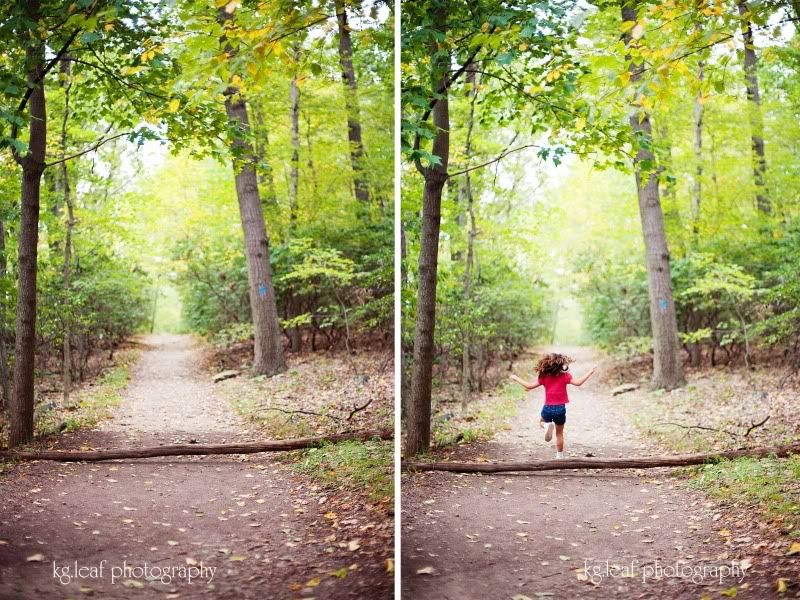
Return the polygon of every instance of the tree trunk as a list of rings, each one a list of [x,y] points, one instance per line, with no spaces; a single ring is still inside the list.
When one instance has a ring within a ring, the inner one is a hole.
[[[269,149],[270,147],[268,134],[261,110],[253,106],[253,115],[256,127],[256,132],[261,135],[256,136],[254,143],[255,152],[261,165],[259,172],[259,184],[267,184],[267,192],[264,198],[267,204],[275,204],[277,201],[273,169],[269,159]],[[263,136],[263,142],[258,142]]]
[[[28,104],[29,122],[28,155],[19,158],[22,170],[20,227],[18,237],[18,263],[19,273],[16,322],[14,380],[14,396],[10,407],[9,446],[12,447],[30,442],[33,436],[35,348],[36,340],[38,234],[41,179],[45,166],[46,136],[47,132],[46,113],[46,102],[43,79],[45,57],[43,43],[31,43],[26,50],[27,79],[32,91]],[[27,3],[27,17],[35,23],[39,18],[39,0],[32,0]]]
[[[766,186],[766,165],[764,141],[764,127],[760,96],[758,74],[758,64],[750,18],[750,8],[745,0],[738,0],[738,10],[742,20],[741,24],[744,44],[744,71],[747,94],[749,119],[750,123],[754,182],[756,189],[756,207],[763,213],[770,213],[772,209]]]
[[[312,138],[311,115],[307,110],[305,113],[306,131],[307,159],[307,165],[311,176],[313,195],[315,199],[318,197],[318,181],[317,174],[313,158]]]
[[[299,118],[299,96],[298,79],[299,47],[295,45],[293,54],[294,58],[294,72],[290,87],[291,125],[291,139],[292,153],[290,162],[289,203],[290,231],[294,229],[297,217],[297,202],[299,179],[299,161],[300,141]]]
[[[5,306],[0,306],[0,409],[4,409],[11,402],[11,394],[8,364],[8,355],[5,337],[6,335],[5,310]],[[4,280],[7,275],[7,262],[5,238],[5,223],[0,219],[0,280]]]
[[[387,440],[393,438],[393,432],[390,428],[382,430],[368,430],[335,434],[323,436],[249,443],[204,445],[196,444],[148,447],[137,449],[100,450],[90,451],[0,451],[0,460],[47,460],[65,462],[85,461],[90,462],[107,460],[147,458],[166,456],[209,455],[249,454],[265,452],[287,451],[317,447],[326,444],[355,440],[367,441],[373,439]]]
[[[415,322],[413,363],[408,410],[406,446],[406,456],[412,456],[429,450],[431,427],[431,403],[438,258],[442,192],[447,179],[447,171],[449,156],[449,111],[448,92],[445,85],[450,63],[436,42],[431,46],[431,55],[435,57],[432,91],[445,90],[434,106],[432,112],[432,120],[436,131],[432,147],[432,154],[440,158],[439,164],[432,164],[425,169],[423,197],[422,221],[418,267],[417,309]],[[442,2],[432,10],[433,28],[445,35],[447,14],[445,6]]]
[[[255,341],[255,352],[253,368],[254,373],[271,376],[285,370],[286,366],[283,349],[271,269],[269,246],[259,192],[252,145],[249,138],[250,130],[246,103],[236,86],[230,84],[224,93],[227,118],[239,129],[232,142],[235,184],[244,236],[248,272],[249,294]],[[231,20],[233,16],[222,9],[220,13],[222,22]],[[236,52],[226,43],[225,53],[233,58]]]
[[[702,198],[702,184],[703,168],[702,145],[703,140],[702,135],[703,131],[702,127],[703,121],[704,108],[702,102],[702,89],[698,89],[695,99],[694,108],[694,141],[695,171],[692,195],[692,229],[694,241],[696,243],[699,230],[700,211]],[[698,64],[698,71],[697,75],[701,88],[704,78],[704,69],[705,63],[701,60]]]
[[[680,467],[716,463],[723,459],[733,459],[743,457],[761,458],[771,456],[783,458],[800,452],[800,442],[790,445],[734,450],[712,453],[702,453],[667,456],[632,458],[577,458],[548,460],[516,463],[468,463],[446,462],[413,462],[403,461],[401,468],[406,471],[444,471],[466,473],[530,472],[569,469],[625,469],[630,468],[639,469],[663,467]]]
[[[62,81],[65,97],[64,112],[61,131],[61,158],[60,173],[64,204],[67,209],[67,219],[65,237],[63,268],[63,286],[65,294],[69,296],[71,280],[72,237],[75,221],[68,167],[66,162],[67,132],[70,104],[70,93],[72,85],[70,63],[67,59],[61,62],[61,72],[64,77]],[[71,326],[72,310],[66,309],[64,317],[63,364],[62,368],[63,402],[65,406],[69,406],[72,383],[71,378],[71,340],[72,330]]]
[[[635,136],[641,140],[634,164],[640,214],[646,253],[646,266],[648,274],[650,314],[653,342],[654,359],[652,383],[654,388],[672,389],[682,386],[685,382],[681,364],[676,315],[672,289],[669,255],[659,192],[659,178],[652,149],[653,137],[649,113],[637,107],[629,119]],[[635,4],[622,4],[622,21],[638,21],[638,16]],[[630,62],[631,83],[636,84],[641,78],[643,65],[636,65],[629,56],[625,59]],[[624,36],[627,48],[635,42],[628,31]]]
[[[472,291],[472,273],[474,250],[474,242],[477,235],[470,172],[465,172],[460,193],[466,205],[466,209],[469,220],[469,230],[468,234],[463,287],[463,297],[466,305],[470,302]],[[461,377],[462,391],[462,413],[466,413],[470,399],[471,385],[471,338],[467,331],[462,338],[462,373]],[[470,107],[468,119],[465,146],[465,160],[468,164],[472,152],[471,142],[474,123],[475,105],[478,93],[478,86],[475,72],[470,72],[467,76],[467,82],[471,86],[470,95]]]
[[[350,153],[353,172],[355,195],[358,200],[366,203],[370,201],[370,191],[364,161],[364,149],[363,145],[356,79],[352,59],[352,42],[345,4],[345,0],[336,0],[335,7],[337,18],[339,37],[339,57],[345,91],[345,104],[347,113],[348,129],[348,138],[350,145]]]

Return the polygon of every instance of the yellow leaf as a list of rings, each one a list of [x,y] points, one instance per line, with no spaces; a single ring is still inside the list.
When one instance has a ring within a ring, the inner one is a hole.
[[[623,72],[619,74],[619,79],[622,86],[626,86],[630,82],[631,74],[628,70]]]
[[[720,592],[720,596],[730,597],[732,598],[737,596],[737,590],[736,586],[732,586],[734,587],[729,588],[726,590]]]
[[[785,593],[788,589],[787,580],[784,578],[778,578],[776,582],[776,592],[781,594]]]
[[[484,22],[481,27],[481,31],[485,33],[486,32],[488,31],[490,26],[488,22]]]
[[[789,550],[788,548],[787,556],[791,556],[796,554],[800,554],[800,542],[792,542],[790,545]]]
[[[104,25],[104,30],[108,32],[114,30],[114,24],[112,23],[108,23]]]
[[[576,131],[580,131],[583,130],[586,124],[586,119],[581,117],[577,119],[576,118],[575,129]]]
[[[724,528],[718,531],[719,535],[723,537],[730,537],[732,534],[730,530],[726,528]]]
[[[631,29],[636,25],[636,21],[625,21],[621,24],[620,31],[625,32],[626,32]]]
[[[315,577],[306,582],[305,587],[317,587],[320,583],[321,581],[319,577]]]
[[[394,560],[392,559],[386,559],[385,562],[386,572],[390,574],[394,573]]]
[[[169,104],[169,112],[173,113],[177,112],[180,106],[180,100],[178,99],[173,99]]]

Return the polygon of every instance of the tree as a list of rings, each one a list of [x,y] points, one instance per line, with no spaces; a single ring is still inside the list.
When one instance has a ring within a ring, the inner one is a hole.
[[[640,106],[634,108],[629,120],[638,146],[634,161],[635,176],[645,248],[649,287],[651,329],[653,341],[653,368],[652,385],[656,388],[672,389],[684,385],[684,377],[680,359],[677,323],[672,288],[669,253],[662,209],[659,194],[659,176],[653,151],[653,136],[650,114]],[[638,23],[637,1],[633,0],[622,3],[622,23]],[[641,78],[644,67],[643,62],[632,59],[629,54],[626,58],[631,83],[636,84]],[[623,35],[628,52],[638,44],[633,31],[640,31],[635,27],[628,27]]]
[[[255,341],[255,353],[253,367],[255,373],[271,376],[285,370],[286,366],[283,349],[270,261],[269,245],[256,174],[256,160],[251,141],[247,105],[239,88],[240,76],[233,73],[225,93],[225,109],[233,131],[231,146],[236,189],[242,226],[244,232],[249,284],[249,294]],[[220,20],[224,27],[232,23],[234,8],[229,5],[220,10]],[[224,41],[224,50],[230,61],[235,59],[236,51],[229,41]]]
[[[362,130],[356,77],[353,65],[353,49],[350,28],[348,22],[345,0],[335,0],[335,6],[339,36],[338,50],[345,95],[345,103],[347,110],[348,138],[350,143],[350,151],[354,180],[355,195],[358,200],[366,203],[370,201],[369,183],[364,163],[364,148],[362,140]]]
[[[737,5],[740,16],[743,39],[744,73],[748,103],[748,113],[751,131],[752,159],[753,177],[756,190],[756,206],[761,212],[769,214],[772,209],[766,186],[766,163],[764,141],[764,128],[758,74],[758,59],[754,43],[751,19],[752,12],[745,0],[738,0]]]

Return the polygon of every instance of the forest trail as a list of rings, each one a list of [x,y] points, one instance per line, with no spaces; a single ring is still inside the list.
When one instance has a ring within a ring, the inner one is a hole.
[[[0,598],[172,598],[387,598],[381,566],[369,564],[368,545],[354,550],[332,520],[323,516],[327,511],[324,491],[291,473],[286,466],[267,455],[219,457],[205,456],[80,464],[43,462],[19,465],[0,479]],[[113,418],[92,431],[62,437],[61,447],[113,448],[178,443],[219,443],[257,440],[223,400],[216,398],[209,376],[199,369],[201,352],[190,336],[156,335],[143,338],[147,348],[133,371],[131,381]],[[83,577],[76,577],[76,568],[84,567]]]
[[[402,573],[404,594],[423,600],[542,598],[699,598],[712,587],[721,587],[713,577],[706,577],[705,587],[677,577],[643,579],[643,567],[684,565],[731,564],[717,558],[723,551],[712,528],[710,509],[700,495],[677,487],[668,470],[598,472],[572,470],[523,474],[477,475],[431,473],[403,477],[403,542]],[[651,453],[616,407],[609,391],[595,376],[581,388],[570,386],[565,435],[566,456],[618,457]],[[479,446],[480,455],[491,461],[553,459],[555,440],[547,444],[538,423],[544,393],[541,388],[528,393],[509,429],[498,434],[490,443]],[[590,348],[550,348],[577,358],[571,369],[575,376],[581,376],[592,366],[595,356]],[[639,571],[632,577],[606,577],[606,562]],[[593,583],[584,579],[587,565],[591,576],[596,568],[604,576]],[[524,379],[535,379],[535,374],[519,372]],[[726,588],[739,582],[728,579]]]

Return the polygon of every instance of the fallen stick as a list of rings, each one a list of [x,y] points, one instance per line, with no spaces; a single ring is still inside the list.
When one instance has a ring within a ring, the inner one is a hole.
[[[443,471],[467,473],[488,473],[555,470],[564,469],[625,469],[629,468],[640,469],[662,467],[678,467],[714,463],[724,459],[731,459],[743,457],[759,457],[774,456],[782,458],[792,454],[800,454],[800,442],[788,445],[734,450],[712,453],[702,453],[667,456],[632,458],[587,458],[559,459],[530,462],[504,463],[417,462],[413,461],[402,461],[401,466],[404,471]]]
[[[205,445],[195,444],[149,447],[138,449],[121,449],[82,451],[66,450],[62,451],[50,450],[10,450],[0,451],[0,460],[20,460],[24,461],[41,460],[68,462],[87,461],[91,462],[118,459],[136,459],[169,456],[198,455],[247,454],[266,452],[287,451],[317,447],[325,443],[333,443],[352,440],[368,440],[374,438],[385,440],[393,438],[392,429],[368,430],[336,434],[325,436],[250,443]]]

